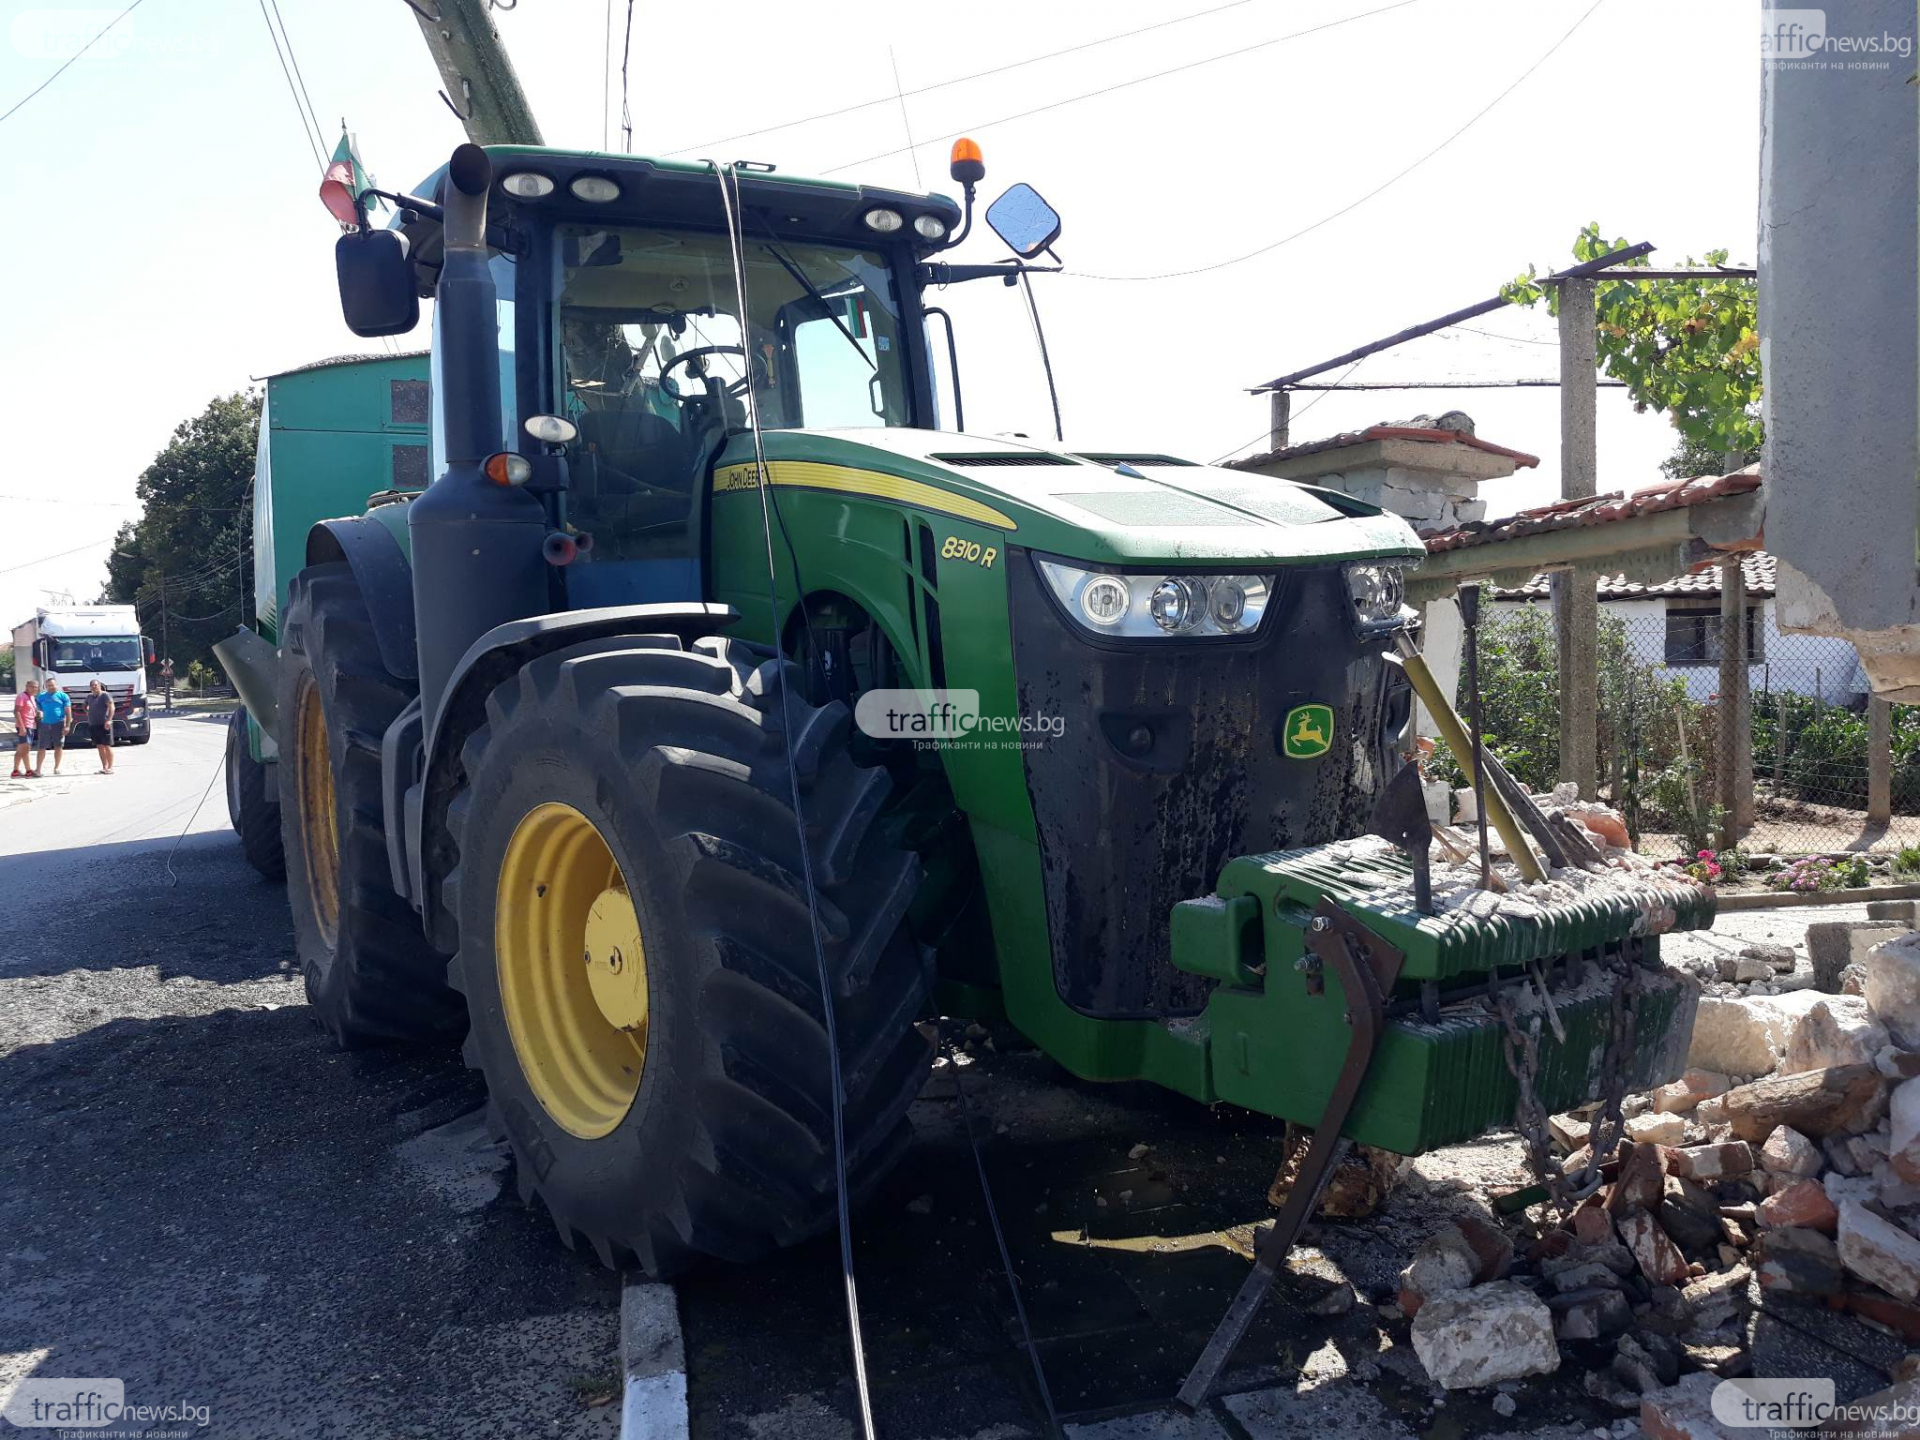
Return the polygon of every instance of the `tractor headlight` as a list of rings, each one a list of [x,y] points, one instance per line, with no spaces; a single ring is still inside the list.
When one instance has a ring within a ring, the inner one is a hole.
[[[1411,612],[1405,604],[1404,565],[1383,561],[1354,561],[1347,564],[1344,570],[1358,625],[1364,631],[1388,629],[1404,624]]]
[[[1041,574],[1063,607],[1083,629],[1093,633],[1128,638],[1179,636],[1205,638],[1248,634],[1258,627],[1276,579],[1271,575],[1120,574],[1086,569],[1065,562],[1039,559]]]

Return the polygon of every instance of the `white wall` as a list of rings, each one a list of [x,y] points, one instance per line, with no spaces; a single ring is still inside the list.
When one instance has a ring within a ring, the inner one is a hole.
[[[1844,640],[1820,636],[1784,635],[1778,630],[1774,598],[1768,597],[1756,602],[1762,610],[1762,661],[1749,665],[1749,687],[1756,696],[1766,689],[1812,695],[1817,687],[1826,702],[1842,706],[1854,698],[1853,684],[1857,660],[1854,648]],[[1668,598],[1602,601],[1601,613],[1625,623],[1631,652],[1638,661],[1684,681],[1689,699],[1703,702],[1719,692],[1719,662],[1669,666],[1665,662],[1665,620]],[[1534,603],[1546,608],[1548,601],[1493,601],[1494,612],[1504,612]]]

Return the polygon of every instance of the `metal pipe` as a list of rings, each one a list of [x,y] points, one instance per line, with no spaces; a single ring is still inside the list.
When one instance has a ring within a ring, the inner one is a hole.
[[[1458,758],[1470,754],[1471,746],[1464,725],[1444,694],[1422,656],[1413,648],[1411,640],[1402,633],[1398,639],[1400,655],[1385,658],[1401,665],[1419,698],[1433,717],[1441,737]],[[1518,822],[1498,794],[1490,790],[1476,797],[1524,878],[1532,883],[1545,879],[1545,873],[1527,842]]]

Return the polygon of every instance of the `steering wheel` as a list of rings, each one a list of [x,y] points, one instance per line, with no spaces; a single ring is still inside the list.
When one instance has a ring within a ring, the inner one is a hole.
[[[705,345],[682,352],[661,368],[658,382],[663,390],[676,399],[682,398],[683,393],[676,382],[669,377],[671,372],[683,365],[702,360],[707,356],[717,354],[733,354],[742,357],[743,370],[749,371],[738,380],[730,384],[708,379],[703,366],[693,373],[707,385],[710,393],[716,389],[730,398],[736,398],[746,392],[750,384],[750,364],[746,350],[739,345]]]

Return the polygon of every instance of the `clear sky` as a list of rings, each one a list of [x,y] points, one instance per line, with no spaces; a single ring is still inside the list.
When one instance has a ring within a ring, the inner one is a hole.
[[[637,0],[628,72],[634,150],[774,161],[785,171],[947,191],[946,147],[962,131],[985,147],[985,200],[1016,179],[1035,184],[1066,218],[1058,248],[1073,274],[1037,281],[1069,440],[1091,448],[1155,448],[1204,460],[1262,445],[1267,402],[1248,386],[1493,293],[1516,270],[1562,264],[1582,223],[1654,242],[1668,263],[1719,245],[1750,262],[1756,249],[1759,60],[1754,0],[1137,0],[832,7],[806,0],[731,0],[724,8]],[[179,422],[251,378],[326,356],[367,351],[340,323],[330,251],[338,230],[315,196],[319,175],[257,0],[145,0],[99,46],[0,126],[0,164],[15,219],[0,232],[6,342],[0,353],[10,461],[0,479],[0,621],[11,626],[52,587],[92,599],[137,476]],[[277,0],[330,152],[344,116],[382,185],[409,188],[464,138],[404,0]],[[550,144],[621,147],[620,1],[594,0],[523,0],[495,17]],[[1496,514],[1557,495],[1555,390],[1332,394],[1296,397],[1295,439],[1456,407],[1470,411],[1485,438],[1540,455],[1541,466],[1485,491]],[[1019,295],[987,282],[951,290],[972,431],[1051,430],[1034,347]],[[1547,315],[1514,310],[1366,361],[1354,380],[1507,378],[1558,373]],[[120,9],[9,2],[0,112],[40,83],[64,59],[63,36],[93,34]],[[1600,395],[1600,488],[1651,484],[1674,436],[1662,416],[1635,416],[1620,392]],[[1335,217],[1254,259],[1180,278],[1116,281],[1214,265]],[[1540,61],[1536,70],[1437,155],[1416,163]],[[991,260],[1004,251],[984,230],[955,257]],[[1150,31],[1026,65],[1014,63],[1149,25]],[[847,115],[716,141],[873,100]]]

